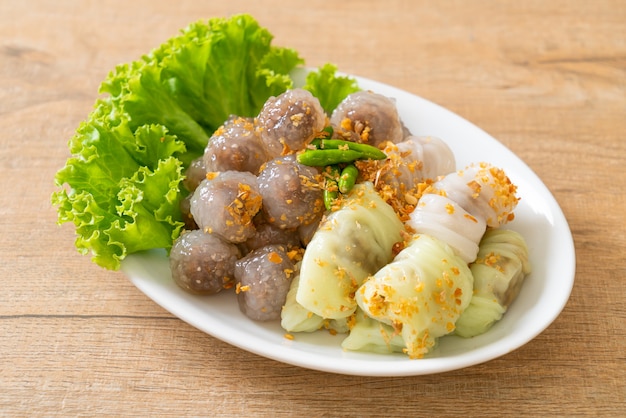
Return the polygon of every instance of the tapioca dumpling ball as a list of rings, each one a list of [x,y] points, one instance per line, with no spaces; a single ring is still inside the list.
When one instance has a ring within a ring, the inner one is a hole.
[[[309,244],[318,228],[323,217],[323,213],[320,213],[319,217],[312,222],[308,224],[299,226],[296,230],[300,240],[301,244],[305,247]]]
[[[263,321],[275,320],[280,318],[281,311],[286,299],[295,270],[295,266],[288,256],[285,247],[278,245],[268,245],[253,251],[235,263],[235,273],[237,297],[240,309],[245,315],[254,320]]]
[[[277,157],[293,151],[302,150],[326,125],[326,115],[318,99],[309,92],[303,89],[291,89],[278,96],[269,98],[261,110],[256,120],[256,125],[263,144],[271,157]]]
[[[236,245],[226,242],[217,235],[205,233],[199,230],[195,230],[181,234],[174,243],[169,258],[172,277],[176,284],[188,292],[208,295],[217,293],[234,285],[234,274],[235,262],[242,256]]]
[[[202,157],[199,157],[191,161],[185,172],[185,177],[183,181],[183,184],[188,191],[192,192],[196,189],[200,182],[206,178],[207,170],[204,161]]]
[[[185,225],[185,230],[191,230],[198,229],[198,226],[193,218],[190,207],[191,203],[190,203],[192,194],[182,198],[179,205],[180,209],[182,218]]]
[[[383,95],[369,91],[359,91],[349,95],[339,104],[330,117],[330,123],[335,127],[338,134],[344,131],[343,135],[347,135],[348,139],[378,147],[388,141],[395,143],[401,142],[407,134],[406,130],[402,122],[394,100]]]
[[[269,223],[284,229],[296,228],[302,225],[306,225],[318,219],[324,208],[322,189],[320,185],[322,181],[319,171],[315,168],[298,163],[295,154],[277,158],[267,163],[258,177],[258,186],[263,199],[263,212]]]
[[[212,134],[203,156],[206,171],[210,172],[229,171],[246,171],[254,174],[258,174],[259,169],[263,163],[270,159],[267,154],[256,129],[252,118],[248,118],[233,116]]]
[[[227,171],[218,173],[215,177],[203,180],[195,191],[190,200],[190,211],[198,227],[205,232],[219,235],[228,241],[234,243],[242,243],[255,234],[253,219],[261,208],[262,200],[257,183],[257,177],[248,172]]]
[[[246,254],[252,251],[267,245],[275,244],[284,246],[289,250],[299,248],[301,247],[300,238],[297,229],[283,229],[266,222],[260,222],[256,224],[256,233],[246,241],[240,245],[240,249]]]

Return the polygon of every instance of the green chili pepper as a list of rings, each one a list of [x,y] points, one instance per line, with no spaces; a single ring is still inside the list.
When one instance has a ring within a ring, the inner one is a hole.
[[[315,138],[308,144],[311,146],[315,147],[315,149],[320,149],[321,147],[321,143],[322,139],[320,138]]]
[[[299,154],[297,158],[300,163],[311,166],[323,166],[344,163],[350,163],[356,160],[365,159],[381,160],[386,158],[386,154],[377,148],[370,145],[357,143],[343,140],[323,139],[317,138],[310,143],[317,149],[308,149],[304,152]]]
[[[338,192],[336,191],[330,191],[325,189],[324,192],[323,197],[325,206],[327,210],[331,210],[334,201],[338,196]],[[336,182],[332,180],[329,181],[336,184]]]
[[[338,187],[340,192],[344,194],[349,192],[354,186],[356,182],[359,172],[357,168],[352,164],[345,167],[342,171],[338,181]]]
[[[339,175],[339,168],[333,165],[326,168],[327,174],[325,180],[323,196],[324,203],[327,210],[331,209],[335,199],[337,199],[338,195],[338,184],[337,179]]]
[[[309,166],[315,166],[320,167],[344,163],[349,163],[359,159],[369,158],[363,156],[362,152],[351,150],[329,149],[320,149],[316,150],[308,150],[297,155],[297,159],[299,163]]]
[[[310,143],[318,149],[322,149],[326,150],[331,149],[344,149],[361,152],[363,154],[362,159],[375,159],[373,160],[385,159],[386,155],[379,149],[370,145],[337,139],[322,139],[318,138]]]
[[[325,149],[331,148],[332,149],[340,149],[345,148],[363,153],[365,159],[369,158],[377,160],[386,158],[386,154],[379,149],[373,146],[366,144],[358,143],[350,141],[335,139],[322,139],[322,147]]]

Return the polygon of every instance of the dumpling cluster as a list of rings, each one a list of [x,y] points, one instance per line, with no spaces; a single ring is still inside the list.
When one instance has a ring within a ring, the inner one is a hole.
[[[170,257],[173,280],[187,291],[203,294],[214,294],[230,288],[236,288],[242,312],[255,320],[273,320],[280,316],[276,304],[283,305],[293,278],[299,276],[299,268],[272,261],[289,259],[292,264],[298,263],[306,247],[312,255],[321,238],[312,241],[325,212],[323,192],[325,181],[323,168],[307,166],[298,162],[296,156],[330,124],[337,137],[354,139],[359,142],[376,144],[385,140],[400,142],[405,138],[406,131],[399,118],[397,110],[392,100],[374,93],[356,93],[347,97],[332,115],[327,115],[316,97],[304,89],[292,89],[278,96],[269,98],[255,118],[231,115],[214,133],[202,156],[190,164],[184,184],[191,194],[181,203],[181,210],[185,216],[187,229],[174,244]],[[340,233],[359,238],[352,251],[361,251],[360,246],[372,239],[371,233],[378,231],[376,237],[381,237],[386,233],[370,214],[362,213],[359,225],[364,228],[358,233],[345,230]],[[365,277],[371,272],[352,272],[357,266],[351,265],[345,268],[348,293],[355,292],[350,280],[359,276]],[[362,199],[368,198],[371,204],[384,202],[371,190]],[[390,255],[386,253],[384,258],[372,260],[377,268],[390,261]],[[400,240],[397,232],[385,241],[383,245],[391,245]],[[310,261],[311,257],[304,259],[304,271],[315,270]],[[393,227],[399,231],[403,224],[397,219],[393,219]],[[386,213],[390,221],[396,216],[390,208]],[[309,275],[304,273],[302,281],[306,286]],[[263,270],[258,266],[283,267]],[[329,256],[326,250],[319,253],[322,258]],[[251,295],[267,293],[265,299]],[[343,247],[334,249],[341,256]],[[343,311],[343,316],[351,315],[351,311]]]
[[[323,213],[321,177],[318,169],[298,163],[292,151],[303,149],[325,126],[327,118],[317,98],[307,91],[300,89],[293,89],[267,101],[256,118],[247,118],[233,115],[212,135],[203,156],[190,164],[185,182],[190,194],[180,207],[187,218],[188,232],[184,232],[174,244],[170,256],[171,271],[175,282],[192,293],[214,294],[230,288],[236,288],[241,311],[252,319],[262,321],[278,319],[295,271],[294,265],[303,246],[298,229],[318,223]]]
[[[404,125],[393,100],[370,91],[351,94],[328,116],[317,99],[305,90],[295,89],[268,100],[256,118],[231,117],[213,135],[202,158],[191,163],[184,183],[191,193],[180,208],[188,215],[187,229],[173,246],[170,261],[174,281],[191,293],[212,294],[234,287],[241,312],[257,321],[279,320],[287,333],[312,332],[323,329],[346,334],[341,346],[345,349],[386,353],[403,352],[413,359],[430,354],[440,338],[451,333],[467,338],[487,331],[501,317],[517,295],[525,277],[530,271],[527,248],[521,235],[500,228],[512,219],[518,200],[516,187],[501,169],[481,161],[457,171],[453,152],[441,138],[412,135]],[[310,149],[331,125],[333,139],[374,146],[383,151],[382,160],[364,159],[353,163],[358,172],[357,184],[327,206],[324,201],[330,173],[341,167],[313,167],[302,164],[296,156]]]
[[[468,265],[475,262],[481,240],[485,234],[487,227],[497,228],[513,219],[513,211],[517,204],[516,188],[502,170],[485,163],[480,163],[444,176],[426,188],[406,224],[413,234],[406,246],[391,262],[366,280],[356,295],[358,305],[366,315],[392,327],[395,333],[402,336],[405,346],[403,350],[412,358],[420,358],[429,353],[435,346],[439,337],[449,334],[457,329],[457,322],[465,314],[459,335],[473,335],[478,327],[472,324],[473,317],[485,314],[477,297],[474,301],[473,294],[478,291],[487,292],[486,287],[492,289],[494,281],[498,281],[504,293],[515,295],[528,269],[519,269],[514,276],[508,275],[498,280],[483,273],[478,288],[474,285],[475,275]],[[503,242],[496,242],[495,246],[505,245],[512,236],[508,234]],[[505,251],[491,246],[488,250]],[[497,319],[492,315],[490,325]],[[489,240],[482,244],[489,247]],[[471,304],[472,309],[465,313]]]

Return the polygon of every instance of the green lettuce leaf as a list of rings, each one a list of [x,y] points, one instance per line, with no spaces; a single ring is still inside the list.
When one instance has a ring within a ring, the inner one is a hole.
[[[55,176],[56,191],[52,194],[52,203],[57,207],[59,224],[70,222],[76,227],[76,246],[82,254],[92,253],[94,262],[106,268],[119,269],[121,260],[131,253],[156,248],[169,249],[183,226],[179,204],[185,193],[182,183],[185,168],[191,160],[202,154],[211,134],[232,114],[243,116],[255,116],[268,97],[282,93],[294,85],[288,73],[303,61],[294,50],[271,46],[272,35],[248,15],[238,15],[228,19],[212,19],[192,24],[157,48],[133,62],[116,66],[100,86],[101,97],[86,120],[81,123],[69,144],[71,156]]]
[[[116,67],[102,84],[100,91],[111,95],[113,102],[131,116],[132,129],[147,123],[157,123],[168,127],[169,131],[181,139],[192,154],[199,155],[204,149],[210,136],[230,115],[253,116],[257,114],[268,97],[279,94],[292,87],[293,83],[288,75],[291,70],[304,62],[294,50],[271,46],[272,35],[248,15],[238,15],[229,19],[215,18],[206,22],[198,21],[185,28],[179,36],[172,38],[149,54],[134,62]]]
[[[144,125],[132,133],[124,123],[116,127],[108,126],[100,119],[92,119],[81,124],[69,147],[79,153],[67,161],[65,167],[56,173],[55,182],[60,189],[52,194],[52,203],[58,206],[58,223],[71,222],[75,224],[77,236],[76,245],[80,253],[92,252],[94,262],[111,270],[119,268],[121,260],[129,253],[155,248],[169,248],[182,227],[179,205],[181,197],[180,184],[183,178],[183,167],[181,161],[171,155],[185,150],[184,144],[168,133],[163,125]]]
[[[344,98],[350,94],[360,90],[357,82],[353,77],[337,75],[337,67],[332,64],[328,63],[318,69],[307,74],[306,81],[303,88],[309,91],[320,100],[320,104],[329,115]]]

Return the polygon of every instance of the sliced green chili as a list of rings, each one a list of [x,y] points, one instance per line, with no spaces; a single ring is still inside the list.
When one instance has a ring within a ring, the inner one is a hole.
[[[357,168],[352,164],[348,164],[342,171],[338,181],[338,187],[340,192],[344,194],[349,192],[354,186],[356,182],[359,172]]]
[[[327,210],[331,209],[335,199],[337,199],[338,195],[338,184],[337,179],[340,175],[339,168],[335,165],[327,167],[327,174],[325,180],[323,196],[324,203]]]

